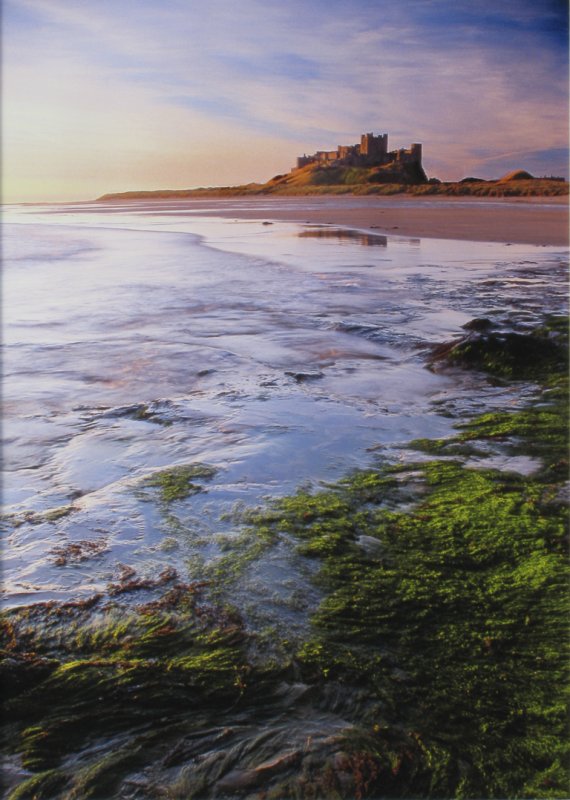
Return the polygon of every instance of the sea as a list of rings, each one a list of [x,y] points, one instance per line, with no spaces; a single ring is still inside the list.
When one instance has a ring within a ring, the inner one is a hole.
[[[260,202],[258,219],[240,220],[240,198],[222,205],[227,218],[216,217],[220,204],[195,214],[190,206],[173,202],[86,203],[4,207],[2,304],[3,376],[3,603],[9,607],[82,598],[103,591],[126,570],[144,580],[171,568],[183,577],[199,578],[200,568],[222,557],[226,542],[241,535],[247,512],[301,488],[315,490],[356,470],[422,458],[408,446],[413,439],[451,436],[457,422],[491,409],[520,407],[534,392],[532,384],[494,382],[482,373],[429,366],[434,346],[460,339],[473,318],[488,318],[501,329],[528,330],[550,313],[567,313],[567,250],[554,247],[398,237],[339,227],[274,221]],[[286,556],[257,571],[244,588],[244,607],[262,600],[265,607],[304,578],[294,574]],[[156,488],[159,476],[200,465],[213,473],[197,492],[165,502]],[[490,453],[489,464],[525,472],[537,468],[530,459],[506,459]],[[290,624],[302,626],[311,612],[311,595],[308,600]]]

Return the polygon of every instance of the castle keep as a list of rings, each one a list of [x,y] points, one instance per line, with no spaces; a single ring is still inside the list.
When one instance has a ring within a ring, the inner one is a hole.
[[[403,149],[388,151],[388,134],[381,134],[376,136],[372,133],[366,133],[361,136],[361,143],[349,146],[339,145],[335,151],[318,151],[314,154],[309,156],[305,155],[297,158],[296,168],[298,169],[314,163],[325,166],[356,166],[365,167],[380,166],[392,164],[396,166],[407,164],[413,164],[421,169],[422,151],[422,145],[418,143],[413,143],[409,149]]]

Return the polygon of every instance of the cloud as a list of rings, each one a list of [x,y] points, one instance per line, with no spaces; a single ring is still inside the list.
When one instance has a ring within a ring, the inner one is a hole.
[[[521,168],[521,164],[528,171],[536,177],[547,176],[563,177],[567,175],[570,152],[568,147],[526,150],[497,154],[480,159],[477,163],[475,169],[479,177],[498,177],[510,171]]]
[[[5,0],[5,63],[4,134],[11,161],[10,184],[16,187],[32,151],[35,169],[42,167],[43,185],[65,186],[64,150],[76,176],[91,175],[95,152],[98,160],[95,184],[105,181],[108,187],[183,186],[263,179],[290,168],[296,153],[355,141],[362,130],[388,131],[393,147],[423,140],[427,170],[443,178],[460,177],[483,163],[480,153],[533,152],[567,145],[567,53],[562,34],[567,16],[559,3],[547,0],[539,6],[529,0],[481,0],[475,6],[465,0],[408,0],[404,5],[373,0],[290,0],[287,4],[257,0],[210,0],[207,6],[194,0],[124,0],[118,4],[109,0]]]

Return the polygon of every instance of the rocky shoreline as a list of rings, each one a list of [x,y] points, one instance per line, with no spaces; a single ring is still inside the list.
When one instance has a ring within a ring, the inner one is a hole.
[[[533,380],[542,386],[533,403],[518,411],[503,411],[463,421],[452,439],[412,442],[409,461],[355,473],[318,492],[303,491],[246,514],[243,522],[248,532],[230,569],[187,583],[174,571],[158,576],[152,588],[127,571],[105,594],[69,603],[45,602],[3,613],[3,676],[8,698],[3,728],[10,798],[246,798],[513,797],[563,797],[567,789],[564,762],[567,592],[567,525],[565,495],[568,459],[567,330],[562,318],[548,318],[534,332],[518,333],[533,361],[519,362],[520,341],[476,321],[464,338],[432,354],[433,367],[484,369],[494,381]],[[303,641],[251,629],[231,602],[232,586],[266,552],[286,546],[293,557],[307,562],[322,599]],[[535,457],[541,468],[527,475],[469,464],[469,459],[496,451]],[[182,491],[180,482],[209,474],[203,469],[160,483],[161,492]],[[221,579],[223,592],[212,592]],[[151,600],[144,593],[159,589]]]

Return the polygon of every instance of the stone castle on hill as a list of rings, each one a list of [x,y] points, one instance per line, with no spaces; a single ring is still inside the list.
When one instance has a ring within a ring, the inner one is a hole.
[[[381,134],[376,136],[372,133],[366,133],[361,136],[361,143],[349,146],[339,145],[335,151],[318,151],[313,155],[297,157],[296,170],[311,164],[316,164],[324,166],[350,166],[367,167],[392,165],[396,168],[406,165],[413,165],[421,170],[422,152],[422,145],[418,143],[413,143],[409,149],[403,149],[388,151],[388,134]]]

